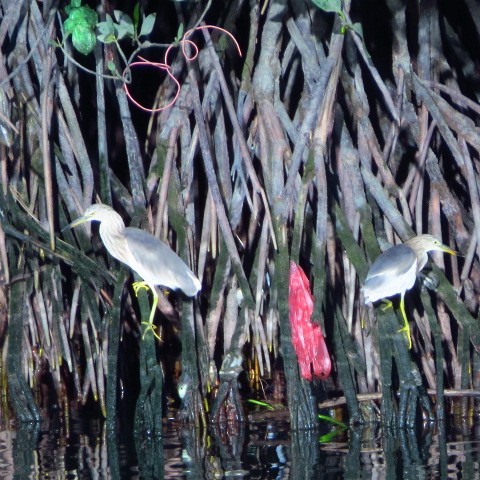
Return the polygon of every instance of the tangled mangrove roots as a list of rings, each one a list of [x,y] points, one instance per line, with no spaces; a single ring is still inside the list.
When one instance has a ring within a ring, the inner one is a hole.
[[[463,391],[478,388],[480,333],[478,325],[480,229],[478,99],[479,7],[472,2],[373,0],[369,2],[284,0],[247,1],[147,2],[115,15],[110,2],[98,2],[97,16],[88,14],[80,26],[93,34],[81,39],[68,17],[76,6],[32,0],[26,8],[7,0],[0,5],[0,101],[1,113],[0,294],[2,363],[7,366],[10,404],[21,419],[35,418],[55,406],[65,413],[84,404],[95,405],[114,424],[118,405],[136,403],[138,427],[161,430],[162,399],[182,393],[182,418],[199,423],[243,416],[240,383],[267,399],[284,392],[293,427],[315,426],[317,402],[311,383],[300,377],[289,324],[288,275],[290,258],[301,264],[313,284],[314,320],[322,326],[334,364],[332,378],[322,384],[328,396],[344,394],[352,422],[376,417],[381,396],[381,419],[387,424],[413,424],[420,407],[427,416],[445,415],[444,390]],[[193,303],[172,292],[160,297],[158,320],[162,342],[140,338],[140,321],[149,315],[148,294],[133,295],[131,274],[110,257],[98,240],[96,227],[59,232],[96,200],[115,206],[129,224],[142,227],[166,240],[202,280],[202,292]],[[463,258],[437,256],[428,280],[407,294],[407,311],[412,327],[413,348],[409,351],[395,310],[366,309],[360,290],[370,264],[388,245],[406,240],[415,233],[430,233],[464,254]],[[155,107],[154,114],[136,107],[131,97],[145,108]],[[361,409],[358,398],[372,395]],[[427,389],[435,391],[435,410]],[[461,403],[464,415],[473,403]],[[8,416],[8,405],[2,402],[2,414]],[[285,371],[285,390],[278,371]],[[205,396],[214,409],[206,410]]]

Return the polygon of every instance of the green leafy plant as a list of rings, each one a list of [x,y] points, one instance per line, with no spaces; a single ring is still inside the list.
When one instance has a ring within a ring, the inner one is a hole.
[[[129,15],[119,10],[114,10],[114,20],[108,13],[106,16],[106,20],[97,24],[97,27],[100,33],[97,38],[103,43],[113,43],[126,37],[131,39],[138,44],[140,41],[140,37],[146,37],[152,32],[156,18],[155,12],[144,17],[139,31],[138,32],[139,22],[139,10],[137,5],[134,10],[134,16],[133,20]]]
[[[328,442],[337,435],[349,428],[346,424],[330,416],[324,415],[319,413],[318,416],[319,420],[327,422],[332,424],[336,426],[336,428],[334,428],[329,432],[319,437],[319,443],[326,443]]]
[[[155,25],[156,13],[141,16],[140,5],[136,4],[133,10],[133,18],[121,10],[114,10],[113,15],[106,13],[104,21],[98,23],[98,17],[94,10],[87,6],[81,6],[81,0],[71,0],[71,4],[64,9],[68,16],[63,25],[64,37],[51,43],[61,49],[67,59],[84,71],[93,75],[100,75],[104,78],[122,81],[128,98],[138,107],[151,113],[167,108],[175,103],[180,91],[180,84],[171,71],[168,55],[172,48],[182,47],[182,52],[189,62],[198,56],[198,49],[194,43],[187,38],[194,32],[203,29],[217,29],[230,36],[241,55],[241,49],[232,34],[226,30],[213,25],[197,25],[184,34],[184,23],[180,24],[174,42],[167,44],[153,43],[144,38],[151,34]],[[174,98],[165,105],[153,110],[138,103],[130,94],[128,87],[132,80],[131,72],[132,68],[146,65],[165,71],[177,88]],[[75,59],[65,47],[65,40],[72,34],[73,45],[75,49],[86,55],[92,51],[97,41],[106,44],[114,44],[123,65],[122,72],[118,70],[118,63],[110,58],[106,60],[106,67],[112,74],[100,74],[87,68]],[[153,47],[166,48],[164,62],[151,62],[140,55],[141,51]],[[131,39],[133,50],[128,59],[120,43],[124,39]],[[183,47],[188,43],[192,48],[193,54],[189,57]],[[210,0],[205,11],[210,8]]]
[[[115,43],[125,38],[130,38],[134,43],[141,44],[141,38],[149,35],[153,30],[156,18],[155,12],[146,16],[145,15],[140,25],[140,6],[136,4],[133,14],[133,19],[126,13],[120,10],[114,10],[113,15],[107,14],[105,21],[99,22],[97,14],[93,9],[86,5],[81,5],[81,0],[71,0],[71,4],[64,9],[68,16],[64,23],[64,30],[67,38],[72,34],[72,42],[75,49],[85,55],[89,54],[93,49],[97,40],[105,44]],[[99,32],[96,36],[95,28]]]
[[[339,13],[339,15],[342,11],[342,1],[340,0],[312,0],[312,1],[316,6],[325,11],[330,12]]]
[[[268,410],[274,410],[283,409],[284,407],[283,405],[270,402],[266,401],[261,401],[253,399],[248,399],[248,402],[254,405],[255,405],[266,408]]]
[[[174,41],[174,44],[179,44],[184,34],[184,24],[182,23],[180,23],[178,31]]]
[[[68,16],[64,23],[64,30],[67,37],[72,34],[72,41],[74,48],[84,55],[89,54],[93,49],[97,39],[94,30],[98,21],[97,13],[87,5],[81,6],[81,0],[71,0],[70,4],[65,10]]]
[[[348,427],[349,426],[339,420],[336,419],[330,416],[325,415],[321,414],[318,414],[318,418],[321,420],[334,424],[342,428],[347,429]]]
[[[343,35],[349,28],[355,32],[363,39],[363,32],[360,23],[352,23],[349,17],[343,9],[342,0],[312,0],[313,3],[319,8],[324,11],[333,13],[337,13],[342,21],[341,32]]]

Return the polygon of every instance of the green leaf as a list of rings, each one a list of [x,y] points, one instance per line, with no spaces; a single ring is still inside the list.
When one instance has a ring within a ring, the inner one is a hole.
[[[97,28],[101,35],[105,35],[112,34],[115,32],[110,30],[110,27],[108,23],[104,21],[97,24]]]
[[[77,9],[72,9],[68,17],[65,22],[65,24],[68,22],[74,25],[73,26],[77,25],[76,24],[82,23],[86,23],[86,21],[82,12],[81,9],[75,8]]]
[[[120,39],[127,35],[133,38],[134,34],[134,29],[133,22],[130,16],[120,11],[116,10],[114,13],[116,18],[118,22],[115,26],[117,33],[118,38]]]
[[[129,34],[128,32],[123,25],[116,25],[116,36],[119,40],[123,38]]]
[[[86,23],[89,27],[93,28],[96,26],[98,19],[96,12],[88,6],[83,6],[83,7],[72,9],[69,14],[67,21],[69,20],[76,23]]]
[[[270,410],[274,410],[274,407],[267,403],[262,401],[260,401],[253,399],[248,399],[248,402],[256,405],[264,407]]]
[[[115,25],[111,16],[107,12],[106,17],[106,22],[108,26],[110,32],[113,33],[114,33],[115,29]]]
[[[88,6],[84,6],[79,8],[79,9],[82,13],[85,19],[85,20],[92,29],[97,25],[98,19],[97,13],[93,9]]]
[[[64,23],[64,27],[67,37],[71,34],[74,47],[83,54],[88,54],[93,50],[96,40],[96,39],[93,29],[97,23],[98,18],[96,12],[88,6],[75,6],[81,3],[72,1],[69,11],[69,15]]]
[[[107,67],[112,73],[116,73],[117,70],[115,64],[112,60],[108,60],[110,61],[107,61]]]
[[[81,0],[72,0],[70,4],[71,5],[66,6],[65,9],[66,13],[68,14],[73,10],[79,8],[81,5]]]
[[[107,44],[114,43],[117,39],[115,35],[110,33],[105,33],[107,34],[101,34],[97,36],[97,39],[101,42],[105,44]]]
[[[138,28],[140,17],[140,7],[139,3],[136,3],[134,8],[133,15],[133,21],[135,29],[138,30]]]
[[[74,30],[77,23],[69,18],[67,18],[64,23],[64,30],[67,36],[73,33]]]
[[[98,23],[97,27],[101,34],[97,36],[98,40],[105,44],[109,44],[114,42],[117,40],[116,31],[115,25],[111,17],[107,13],[106,21]]]
[[[156,14],[152,13],[145,17],[142,23],[141,29],[139,35],[140,36],[146,36],[150,34],[152,32],[156,18]]]
[[[179,43],[183,36],[184,32],[184,26],[183,21],[179,26],[175,40],[175,43]]]
[[[88,6],[81,6],[81,0],[72,0],[70,6],[66,10],[68,13],[68,17],[64,23],[64,27],[67,37],[71,34],[72,36],[72,42],[76,50],[85,55],[91,52],[93,49],[97,40],[94,32],[94,28],[97,24],[98,18],[96,12]]]
[[[331,12],[340,13],[342,10],[342,1],[340,0],[312,0],[313,3],[318,7],[323,10],[327,12]]]
[[[346,429],[342,428],[338,428],[340,429],[334,429],[330,432],[324,435],[320,436],[319,441],[321,443],[326,443],[331,441],[332,439],[333,438],[339,434],[341,434]]]
[[[339,420],[336,419],[332,417],[321,414],[318,414],[318,418],[321,420],[323,420],[329,422],[346,429],[348,428],[348,425],[347,425]]]
[[[92,28],[96,25],[97,21],[97,16],[95,12],[88,7],[86,8],[82,7],[78,9],[72,10],[68,18],[65,20],[64,25],[65,30],[69,33],[73,33],[73,30],[78,26]],[[93,17],[91,14],[93,11]]]
[[[81,53],[85,55],[89,54],[93,49],[97,40],[95,35],[91,29],[87,26],[82,26],[78,25],[74,30],[72,34],[72,42],[75,48]]]
[[[358,34],[362,39],[363,41],[363,29],[361,23],[357,22],[352,25],[350,25],[350,28]]]

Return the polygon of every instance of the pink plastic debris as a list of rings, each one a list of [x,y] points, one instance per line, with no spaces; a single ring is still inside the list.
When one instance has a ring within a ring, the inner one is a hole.
[[[311,321],[311,316],[313,312],[313,297],[310,291],[309,281],[306,276],[301,267],[290,261],[289,288],[289,314],[292,333],[292,340],[298,360],[302,377],[308,380],[312,380],[312,374],[323,379],[329,376],[331,369],[331,361],[322,331],[319,324]]]

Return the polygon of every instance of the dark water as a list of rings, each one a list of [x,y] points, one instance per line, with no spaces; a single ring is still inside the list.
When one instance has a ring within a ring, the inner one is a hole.
[[[447,434],[435,428],[419,427],[416,432],[401,430],[384,431],[378,426],[369,426],[362,429],[336,432],[328,426],[321,431],[291,432],[285,423],[263,423],[247,426],[232,426],[214,429],[203,435],[194,429],[166,424],[163,437],[155,438],[130,432],[109,434],[101,421],[75,422],[68,428],[61,421],[39,425],[27,424],[3,429],[0,433],[0,479],[137,479],[185,478],[190,479],[248,478],[255,479],[338,479],[342,478],[361,479],[405,478],[426,479],[446,478],[467,479],[480,478],[480,426],[479,422],[451,419]]]

